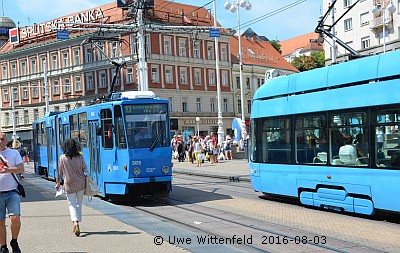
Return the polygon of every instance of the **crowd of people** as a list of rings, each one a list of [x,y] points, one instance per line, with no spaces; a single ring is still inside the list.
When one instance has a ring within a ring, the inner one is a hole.
[[[174,135],[171,141],[171,147],[173,158],[181,162],[187,161],[191,163],[195,163],[196,161],[196,166],[199,167],[206,161],[210,163],[216,163],[220,160],[233,160],[232,154],[233,142],[233,137],[230,135],[226,135],[224,141],[218,144],[218,137],[216,133],[212,132],[208,135],[204,136],[203,135],[199,136],[195,135],[193,136],[189,135],[185,141],[181,135]],[[243,150],[244,146],[241,140],[240,145],[241,150]]]

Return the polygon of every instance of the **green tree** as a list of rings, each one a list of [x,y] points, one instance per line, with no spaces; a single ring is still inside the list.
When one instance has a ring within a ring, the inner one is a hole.
[[[306,71],[311,70],[317,68],[324,67],[325,65],[325,58],[324,51],[319,51],[321,52],[312,52],[310,56],[303,55],[298,57],[295,57],[292,62],[292,65],[302,72],[302,71]]]
[[[281,48],[281,44],[280,46],[279,41],[275,40],[271,40],[270,43],[280,54],[282,53]]]

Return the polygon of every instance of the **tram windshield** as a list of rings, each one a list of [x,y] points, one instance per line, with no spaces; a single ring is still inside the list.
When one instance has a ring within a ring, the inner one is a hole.
[[[124,105],[124,112],[129,148],[149,148],[152,150],[157,147],[164,147],[169,146],[167,138],[167,129],[168,109],[167,104],[136,104],[134,105]]]

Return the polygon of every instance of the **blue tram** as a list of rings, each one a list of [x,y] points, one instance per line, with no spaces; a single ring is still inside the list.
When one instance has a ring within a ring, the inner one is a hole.
[[[100,188],[103,195],[132,195],[139,196],[144,195],[167,196],[171,190],[172,172],[171,152],[169,146],[170,132],[169,101],[156,98],[154,92],[144,91],[130,91],[111,95],[114,99],[69,111],[58,113],[51,113],[40,119],[33,122],[35,173],[43,175],[54,180],[58,174],[58,159],[62,152],[60,144],[68,138],[73,138],[80,142],[82,150],[88,169]]]
[[[292,75],[275,78],[266,83],[256,91],[252,103],[249,153],[250,157],[250,176],[253,189],[266,194],[286,196],[298,198],[302,204],[341,211],[372,215],[377,210],[383,210],[400,212],[400,201],[395,201],[400,195],[400,118],[400,94],[399,90],[400,78],[400,50],[388,53],[364,58]]]

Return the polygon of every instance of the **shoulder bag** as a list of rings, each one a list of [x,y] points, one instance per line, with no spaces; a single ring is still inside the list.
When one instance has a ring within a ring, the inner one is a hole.
[[[89,173],[86,177],[86,183],[85,188],[84,195],[90,196],[101,195],[101,193],[99,187],[96,183],[97,182],[93,181],[92,177]]]
[[[26,196],[25,190],[22,184],[20,184],[18,180],[16,178],[14,174],[15,173],[11,173],[11,174],[17,183],[18,184],[17,189],[18,192],[20,196],[25,198]],[[0,159],[3,164],[7,167],[8,167],[8,165],[4,160],[2,156],[0,156]]]

